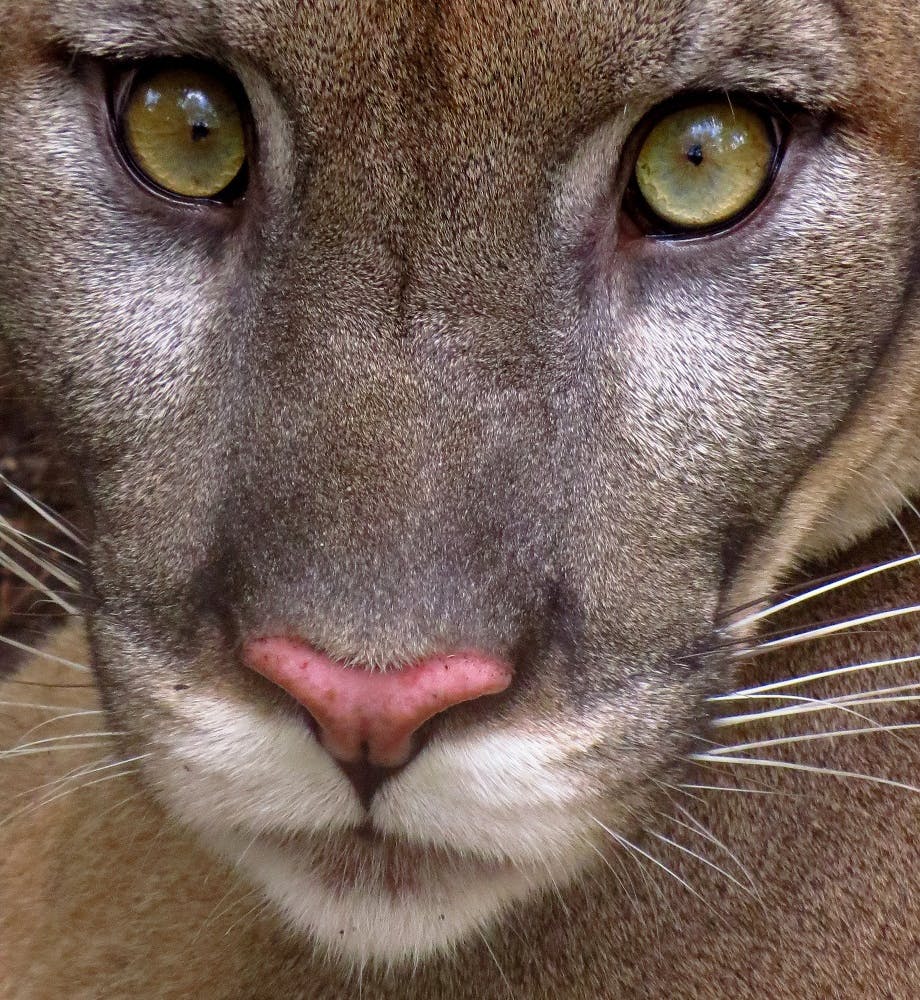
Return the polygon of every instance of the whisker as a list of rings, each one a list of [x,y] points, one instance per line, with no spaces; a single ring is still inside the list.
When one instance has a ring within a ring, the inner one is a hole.
[[[8,519],[0,515],[0,535],[11,532],[21,539],[50,551],[64,558],[81,566],[85,565],[84,560],[65,549],[56,546],[41,537],[31,534],[21,529]]]
[[[696,783],[683,783],[677,787],[684,789],[751,794],[754,795],[768,795],[780,796],[795,795],[795,793],[783,792],[778,790],[745,788],[732,786],[715,785],[711,785]],[[720,763],[725,762],[726,758],[721,758]],[[751,759],[749,758],[742,758],[745,760]]]
[[[839,570],[816,577],[774,588],[742,603],[719,611],[716,616],[716,621],[730,627],[734,617],[750,609],[757,609],[758,614],[762,611],[769,613],[778,606],[780,599],[802,596],[805,601],[814,591],[814,596],[819,596],[816,589],[828,583],[840,582],[841,587],[853,575],[867,570],[891,568],[889,561],[881,564],[873,562],[845,570]]]
[[[674,840],[654,831],[649,831],[650,835],[662,842],[695,859],[724,876],[728,881],[736,886],[752,898],[757,899],[750,887],[745,885],[723,868],[711,860]]]
[[[41,648],[32,646],[6,636],[0,635],[0,642],[24,652],[74,669],[83,672],[90,672],[90,667],[55,655]],[[36,683],[43,686],[65,686],[63,685],[43,684],[43,682],[30,682],[22,681],[18,683]],[[14,677],[11,682],[17,682]],[[5,680],[3,684],[9,682]]]
[[[834,622],[805,631],[758,643],[751,649],[752,654],[794,645],[875,623],[920,612],[920,605],[911,605],[906,607],[885,610],[866,615]]]
[[[0,567],[7,569],[37,591],[45,595],[67,613],[76,616],[79,611],[58,595],[43,581],[30,572],[15,560],[0,551]]]
[[[482,940],[484,945],[497,969],[502,980],[508,992],[509,997],[514,998],[515,994],[510,981],[499,961],[485,933],[481,928],[477,928],[477,932]]]
[[[39,802],[32,803],[17,810],[0,820],[0,827],[4,826],[21,816],[26,815],[78,791],[106,782],[126,777],[138,773],[138,769],[133,768],[113,774],[104,776],[57,793],[53,796],[42,798]]]
[[[227,891],[222,895],[209,913],[202,921],[195,936],[192,940],[193,945],[197,942],[204,930],[211,922],[220,918],[224,913],[229,911],[239,900],[232,901],[226,909],[224,905],[237,887],[231,884]],[[232,863],[233,868],[239,868],[249,851],[259,838],[260,834],[257,830],[238,856]],[[253,893],[249,892],[242,897],[243,900]]]
[[[663,789],[668,796],[669,800],[673,802],[673,798],[667,793],[673,792],[694,800],[705,805],[706,801],[704,797],[692,793],[677,785],[667,783],[657,779],[653,779],[657,785]]]
[[[711,728],[725,728],[789,716],[811,714],[822,711],[836,710],[876,726],[883,725],[869,716],[854,710],[850,705],[865,705],[875,703],[876,699],[847,696],[829,699],[819,699],[788,695],[783,696],[767,695],[763,696],[752,696],[751,701],[762,697],[769,700],[780,698],[807,704],[798,704],[781,708],[715,719],[710,722]],[[882,703],[883,699],[879,699],[877,703]]]
[[[127,735],[124,731],[93,731],[85,733],[63,735],[52,737],[47,737],[27,743],[17,743],[1,753],[4,755],[11,755],[27,749],[43,745],[89,738],[107,738]]]
[[[691,832],[695,833],[711,843],[731,859],[747,880],[752,890],[757,891],[756,881],[747,868],[733,852],[683,806],[678,803],[672,802],[675,808],[686,818],[687,822],[680,820],[673,816],[670,817],[671,821]]]
[[[0,761],[9,758],[20,756],[28,756],[46,753],[60,753],[86,749],[99,749],[110,745],[103,741],[97,741],[95,742],[79,743],[69,744],[62,746],[48,746],[39,748],[21,749],[16,749],[0,751]]]
[[[720,775],[725,773],[717,764],[707,763],[703,761],[696,761],[697,768],[705,770],[709,770]],[[762,782],[752,777],[747,778],[749,783],[746,787],[751,788],[751,781],[755,787],[759,786],[769,791],[773,791],[772,786],[767,782]]]
[[[255,915],[268,909],[270,905],[266,899],[260,898],[258,902],[230,924],[225,932],[224,937],[228,937],[236,927],[240,925],[245,920],[247,920]],[[261,890],[257,889],[256,892],[261,894]]]
[[[586,815],[603,830],[615,841],[625,848],[632,851],[641,856],[672,877],[694,896],[698,898],[708,906],[708,902],[693,886],[658,859],[620,834],[615,832],[590,813]]]
[[[82,710],[70,712],[47,719],[33,726],[19,736],[19,740],[24,739],[44,727],[60,722],[74,718],[96,715],[106,715],[105,711],[101,709],[95,710]]]
[[[896,486],[889,477],[888,481],[907,508],[920,520],[920,511],[905,493]]]
[[[815,733],[809,733],[771,739],[755,741],[709,750],[702,754],[693,754],[693,759],[709,761],[720,758],[727,754],[731,754],[752,749],[795,744],[845,736],[876,735],[882,732],[887,733],[920,728],[920,723],[902,723],[898,724]]]
[[[764,684],[737,691],[727,695],[713,696],[709,700],[714,702],[735,700],[742,696],[761,694],[772,691],[782,690],[814,681],[861,671],[876,669],[892,666],[897,666],[920,662],[920,654],[844,666]]]
[[[13,677],[3,678],[0,682],[3,685],[13,684],[30,687],[37,687],[59,689],[92,689],[96,687],[95,683],[60,683],[49,681],[35,681],[20,679]]]
[[[0,482],[4,485],[19,499],[37,513],[53,527],[76,544],[82,547],[85,543],[74,530],[68,527],[60,517],[56,515],[46,506],[10,481],[7,477],[0,473]]]
[[[96,819],[101,819],[117,809],[145,794],[145,789],[138,789],[138,790],[124,797],[106,809],[96,815]]]
[[[841,576],[825,577],[815,586],[803,593],[799,593],[767,608],[756,612],[738,621],[730,623],[729,628],[742,628],[766,618],[771,617],[799,604],[880,573],[913,563],[920,559],[920,553],[902,557],[859,569]]]
[[[136,760],[143,759],[143,757],[131,758],[124,760],[112,760],[110,754],[88,763],[81,764],[62,775],[56,777],[17,794],[14,798],[21,798],[27,796],[32,796],[45,789],[55,788],[77,779],[99,771],[108,770],[114,767],[118,767]]]
[[[882,498],[880,493],[876,490],[876,498],[886,512],[889,518],[905,540],[911,552],[916,552],[916,547],[902,523],[895,513]]]
[[[10,701],[0,700],[0,706],[18,709],[49,711],[65,711],[72,706],[54,705],[43,703],[34,703],[15,701]],[[6,684],[6,681],[1,682]]]
[[[612,874],[614,878],[626,897],[634,906],[637,906],[634,885],[632,887],[632,893],[620,876],[622,874],[625,879],[625,872],[618,872],[613,866],[611,859],[607,857],[599,847],[586,837],[581,837],[582,841],[593,851],[598,855]]]
[[[899,789],[916,793],[920,793],[920,788],[906,783],[867,774],[803,764],[795,762],[746,757],[731,757],[724,756],[713,759],[720,763],[729,764],[738,764],[761,767],[771,767],[821,775],[826,775],[843,779],[860,781]]]
[[[14,538],[6,529],[4,520],[0,517],[0,542],[23,555],[70,589],[76,591],[80,589],[79,581],[74,577]]]

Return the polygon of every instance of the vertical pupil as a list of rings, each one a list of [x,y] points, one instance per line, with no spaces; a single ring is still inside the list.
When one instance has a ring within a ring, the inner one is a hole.
[[[197,121],[192,124],[191,131],[192,140],[195,142],[206,139],[210,133],[210,128],[205,122]]]
[[[702,146],[699,144],[693,144],[686,150],[686,156],[690,163],[696,166],[700,165],[703,161],[704,157]]]

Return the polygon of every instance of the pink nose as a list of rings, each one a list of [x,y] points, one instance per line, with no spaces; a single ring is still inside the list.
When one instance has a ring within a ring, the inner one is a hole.
[[[509,664],[476,653],[440,654],[400,669],[381,672],[339,664],[300,642],[275,637],[249,641],[243,650],[246,664],[285,690],[309,711],[319,728],[322,743],[341,763],[359,762],[366,751],[369,763],[382,767],[399,767],[412,756],[412,735],[430,718],[458,704],[506,690],[513,676]]]

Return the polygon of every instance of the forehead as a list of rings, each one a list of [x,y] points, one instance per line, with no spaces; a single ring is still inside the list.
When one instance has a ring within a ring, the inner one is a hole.
[[[686,86],[763,90],[807,103],[830,104],[844,93],[852,19],[837,0],[630,0],[220,0],[205,2],[182,0],[42,0],[57,33],[75,47],[124,55],[181,52],[250,61],[290,92],[317,100],[325,96],[371,99],[422,99],[459,109],[471,103],[496,102],[524,109],[550,93],[555,107],[610,102],[620,104]]]

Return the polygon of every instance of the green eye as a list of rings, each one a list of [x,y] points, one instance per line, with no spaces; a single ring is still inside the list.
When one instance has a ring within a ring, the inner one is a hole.
[[[121,129],[126,150],[138,169],[154,184],[170,193],[187,198],[213,198],[223,193],[240,175],[246,161],[246,132],[239,100],[228,83],[217,74],[193,67],[171,67],[139,78],[129,93],[121,118]]]
[[[771,180],[777,153],[777,146],[772,128],[758,112],[743,104],[715,100],[678,109],[666,115],[654,125],[642,144],[635,166],[635,183],[649,211],[672,230],[694,231],[714,227],[731,221],[756,204]]]

